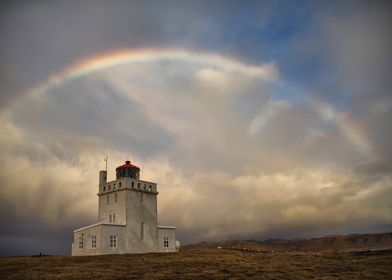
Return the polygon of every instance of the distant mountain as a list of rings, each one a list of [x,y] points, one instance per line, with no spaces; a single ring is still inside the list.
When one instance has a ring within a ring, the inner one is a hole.
[[[266,251],[291,251],[342,251],[361,250],[390,249],[392,248],[392,232],[386,233],[353,234],[343,236],[341,235],[327,236],[319,238],[305,239],[294,239],[290,240],[276,239],[268,239],[263,241],[249,240],[237,240],[218,242],[202,242],[183,246],[183,249],[192,249],[215,248],[221,247],[222,248],[242,250]]]

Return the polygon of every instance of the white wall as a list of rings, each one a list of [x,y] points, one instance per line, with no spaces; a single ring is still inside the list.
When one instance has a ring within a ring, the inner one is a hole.
[[[158,227],[159,238],[158,251],[161,252],[174,252],[176,251],[175,244],[176,239],[175,234],[175,227],[169,227],[162,226]],[[166,247],[164,245],[164,238],[167,237],[169,242],[168,247]]]
[[[126,193],[127,221],[127,235],[131,237],[128,242],[129,242],[128,248],[134,253],[153,252],[157,252],[158,250],[157,214],[157,194],[136,190],[127,189]],[[144,238],[141,240],[141,223],[144,223]],[[141,201],[141,195],[143,195],[143,201]]]
[[[113,254],[126,253],[124,249],[125,237],[125,225],[113,225],[97,224],[89,227],[84,228],[74,231],[74,242],[72,246],[72,256],[96,255],[105,254]],[[110,235],[114,235],[117,236],[117,248],[110,248]],[[84,243],[83,248],[79,248],[79,237],[83,234]],[[96,237],[96,248],[92,248],[92,237],[94,234]]]

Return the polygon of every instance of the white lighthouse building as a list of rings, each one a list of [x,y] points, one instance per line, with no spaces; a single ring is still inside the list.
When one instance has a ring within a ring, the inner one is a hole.
[[[125,164],[116,168],[116,180],[107,183],[107,171],[100,171],[99,176],[99,184],[98,197],[99,201],[98,212],[98,223],[81,228],[74,231],[74,241],[72,245],[72,256],[111,254],[142,253],[155,252],[176,252],[175,227],[171,226],[159,226],[157,216],[157,200],[158,192],[156,183],[140,180],[140,168],[126,161]]]

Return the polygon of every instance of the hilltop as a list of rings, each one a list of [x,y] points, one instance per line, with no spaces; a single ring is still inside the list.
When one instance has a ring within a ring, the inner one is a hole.
[[[306,252],[310,251],[314,252],[337,251],[369,250],[386,249],[392,248],[392,232],[388,232],[386,233],[352,234],[346,235],[339,235],[327,236],[319,238],[305,239],[293,239],[289,240],[279,239],[268,239],[263,241],[251,240],[236,240],[217,242],[202,242],[184,246],[185,249],[198,249],[215,248],[219,247],[229,249],[235,249],[260,251],[293,252]]]

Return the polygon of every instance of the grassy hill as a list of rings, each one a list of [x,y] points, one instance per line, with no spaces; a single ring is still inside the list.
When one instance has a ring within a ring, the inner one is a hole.
[[[245,241],[231,241],[210,243],[204,242],[185,246],[179,253],[165,253],[112,255],[81,257],[59,256],[0,257],[0,279],[147,279],[151,280],[160,279],[392,279],[392,233],[382,233],[378,234],[353,234],[345,236],[331,236],[309,239],[280,240],[280,239],[260,241],[251,240]]]
[[[320,252],[316,253],[292,252],[265,253],[254,251],[247,251],[219,249],[190,249],[175,253],[160,253],[137,255],[110,255],[87,257],[54,256],[36,257],[0,257],[0,279],[147,279],[151,280],[158,279],[392,279],[392,250],[365,251],[355,252]]]

